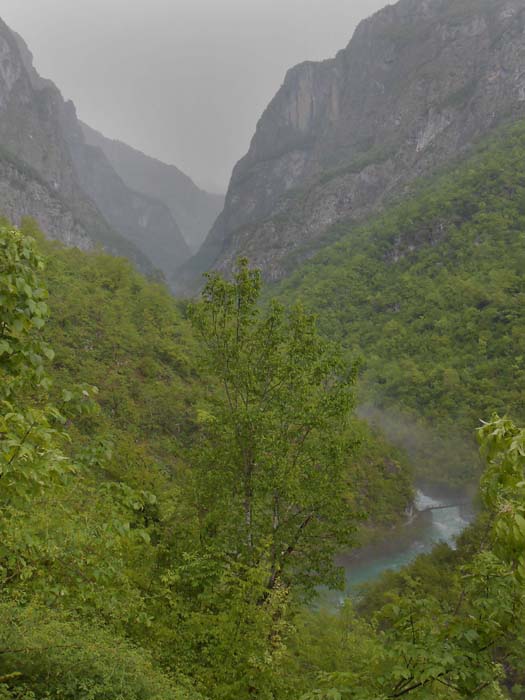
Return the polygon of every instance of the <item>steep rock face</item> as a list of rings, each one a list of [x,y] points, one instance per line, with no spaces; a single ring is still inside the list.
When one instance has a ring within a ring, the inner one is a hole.
[[[60,240],[67,245],[74,246],[86,250],[92,248],[94,242],[85,229],[75,218],[71,211],[55,194],[47,184],[36,173],[22,166],[6,154],[1,154],[0,159],[0,214],[18,225],[24,217],[31,217],[37,220],[42,230],[51,238]]]
[[[222,209],[224,204],[224,196],[209,193],[198,188],[190,178],[177,168],[150,157],[119,141],[110,139],[86,125],[82,124],[83,133],[87,143],[102,150],[118,174],[128,187],[161,201],[169,208],[178,224],[187,243],[194,252],[200,247]]]
[[[190,255],[190,250],[170,210],[163,202],[129,188],[115,170],[103,151],[98,147],[87,144],[73,104],[65,103],[62,115],[62,125],[80,183],[85,192],[91,197],[105,218],[116,231],[133,244],[149,258],[155,267],[164,272],[166,278],[170,278],[174,272]]]
[[[24,215],[34,216],[48,226],[48,235],[67,241],[78,241],[84,248],[93,245],[94,241],[88,229],[93,228],[104,234],[107,225],[94,206],[83,193],[78,183],[67,145],[60,128],[61,96],[52,84],[45,81],[37,82],[36,72],[28,70],[30,54],[19,38],[13,34],[5,24],[0,21],[0,155],[2,179],[0,185],[0,210],[16,222]]]
[[[308,62],[291,69],[279,91],[260,119],[248,153],[234,169],[224,209],[198,255],[185,265],[185,279],[194,285],[198,274],[211,266],[228,272],[238,254],[246,255],[271,279],[281,279],[287,269],[311,254],[335,224],[343,220],[360,220],[381,206],[385,200],[401,194],[414,179],[429,174],[467,150],[474,141],[502,121],[519,117],[525,113],[525,0],[402,0],[361,23],[347,47],[331,60],[318,63]]]
[[[0,19],[0,211],[16,223],[24,216],[33,216],[47,235],[85,249],[101,245],[109,252],[130,258],[146,273],[162,268],[168,277],[189,256],[189,250],[168,208],[160,202],[131,191],[121,180],[102,152],[86,145],[73,103],[64,101],[59,89],[50,81],[41,78],[33,66],[33,58],[23,39],[13,32]]]

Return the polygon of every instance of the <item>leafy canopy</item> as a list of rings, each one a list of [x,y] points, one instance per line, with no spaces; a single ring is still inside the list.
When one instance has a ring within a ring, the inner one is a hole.
[[[259,308],[260,273],[249,269],[247,260],[240,260],[232,283],[215,274],[210,274],[200,302],[193,305],[190,316],[205,348],[204,362],[218,388],[201,414],[201,430],[195,455],[195,494],[205,541],[217,545],[231,556],[252,566],[262,558],[267,561],[269,589],[282,579],[287,585],[298,583],[310,592],[320,583],[337,583],[337,572],[333,563],[334,553],[349,543],[356,516],[349,512],[344,464],[349,447],[344,435],[354,398],[355,367],[347,365],[337,348],[320,337],[314,319],[299,306],[287,311],[276,301],[264,312]]]

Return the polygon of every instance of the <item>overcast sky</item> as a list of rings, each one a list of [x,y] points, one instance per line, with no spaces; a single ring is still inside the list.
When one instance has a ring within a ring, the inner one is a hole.
[[[286,69],[303,60],[329,58],[348,43],[357,22],[386,4],[389,0],[0,0],[0,13],[3,19],[24,37],[34,55],[36,67],[43,76],[53,79],[66,97],[74,100],[81,118],[109,136],[120,139],[189,173],[199,185],[214,191],[225,191],[233,165],[246,151],[261,112],[282,83]]]

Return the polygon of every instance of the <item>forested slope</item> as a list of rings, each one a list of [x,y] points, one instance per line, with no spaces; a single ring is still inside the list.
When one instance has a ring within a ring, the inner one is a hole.
[[[299,310],[288,319],[276,306],[273,319],[253,328],[256,296],[246,320],[253,342],[260,343],[261,330],[282,327],[269,346],[257,345],[264,354],[273,348],[266,371],[278,372],[268,387],[265,374],[253,375],[251,345],[240,344],[232,388],[243,375],[253,408],[243,429],[258,455],[248,497],[253,500],[248,551],[243,529],[242,471],[238,472],[235,427],[243,425],[243,411],[232,421],[219,374],[215,374],[201,345],[214,338],[214,324],[199,340],[166,288],[143,278],[125,261],[94,252],[86,253],[46,241],[29,219],[20,232],[4,224],[0,229],[0,299],[3,307],[0,337],[0,537],[0,698],[44,697],[151,698],[196,697],[194,689],[214,698],[249,692],[249,682],[284,688],[289,682],[277,670],[282,643],[267,636],[287,629],[285,581],[297,579],[294,606],[319,583],[335,583],[339,576],[333,560],[334,546],[358,541],[357,528],[364,518],[385,524],[397,521],[412,495],[406,468],[394,460],[391,450],[350,417],[354,376],[352,368],[341,365],[336,351],[317,335],[313,322]],[[47,260],[46,273],[31,233]],[[275,530],[275,514],[282,507],[282,524]],[[266,504],[282,491],[272,511]],[[266,408],[270,390],[280,392]],[[335,378],[334,368],[342,369],[345,377]],[[271,570],[264,551],[275,561]]]
[[[212,274],[199,301],[190,306],[193,339],[167,291],[138,277],[129,264],[92,253],[87,255],[40,241],[51,260],[47,273],[52,295],[46,293],[43,261],[28,234],[4,225],[0,227],[0,603],[0,697],[4,700],[191,700],[310,699],[373,700],[409,696],[423,700],[475,697],[497,700],[523,666],[525,504],[523,492],[525,433],[510,421],[496,418],[479,433],[487,466],[481,490],[487,518],[484,533],[463,559],[464,569],[450,567],[445,597],[406,579],[406,589],[378,612],[377,623],[356,618],[349,603],[339,617],[306,611],[320,585],[335,585],[340,578],[333,556],[342,547],[358,544],[361,490],[368,487],[371,506],[389,481],[378,482],[378,447],[359,448],[353,414],[356,369],[336,345],[319,335],[313,318],[300,307],[259,306],[260,275],[241,261],[233,283]],[[177,428],[148,413],[152,400],[169,406],[173,394]],[[398,487],[403,481],[399,466],[389,462],[386,471]],[[198,372],[188,371],[186,362],[195,347],[200,358]],[[57,309],[54,324],[43,333],[54,302]],[[47,369],[55,362],[54,383]],[[98,378],[100,392],[88,383]],[[55,342],[56,356],[46,338]]]
[[[125,260],[94,252],[86,253],[44,240],[30,219],[23,226],[24,233],[35,235],[46,258],[46,276],[51,314],[45,330],[46,338],[55,350],[55,359],[49,369],[58,394],[74,384],[96,385],[99,412],[76,421],[70,426],[80,444],[88,443],[104,464],[104,471],[116,478],[154,490],[160,499],[169,499],[191,460],[191,448],[199,428],[199,413],[206,408],[215,383],[203,371],[198,342],[186,317],[186,305],[174,299],[165,286],[146,280]],[[410,476],[406,458],[378,435],[374,435],[361,421],[353,420],[351,428],[353,448],[348,457],[348,471],[357,487],[357,505],[371,524],[384,526],[398,522],[411,499]]]
[[[279,294],[288,300],[299,298],[318,313],[320,327],[329,336],[344,341],[351,355],[364,357],[361,399],[364,413],[415,452],[423,473],[432,478],[464,479],[471,473],[472,461],[466,442],[476,426],[494,410],[523,419],[525,411],[525,124],[520,121],[478,147],[476,154],[452,172],[424,184],[396,206],[365,225],[340,224],[337,233],[343,240],[325,249],[282,284]]]

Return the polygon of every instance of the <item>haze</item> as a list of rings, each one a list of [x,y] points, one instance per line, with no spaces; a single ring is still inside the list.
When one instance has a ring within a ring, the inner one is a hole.
[[[245,153],[260,114],[279,87],[288,68],[302,60],[328,58],[348,43],[358,21],[385,5],[386,0],[150,0],[146,2],[120,0],[3,0],[0,4],[2,18],[25,38],[35,57],[38,72],[56,82],[66,98],[74,99],[80,118],[109,136],[119,139],[165,161],[177,165],[193,177],[197,183],[211,191],[225,192],[234,163]]]

